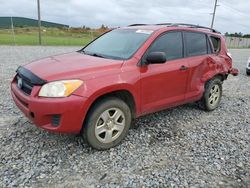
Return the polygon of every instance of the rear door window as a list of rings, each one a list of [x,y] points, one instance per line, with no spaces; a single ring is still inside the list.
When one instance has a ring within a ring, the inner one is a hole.
[[[188,57],[195,56],[203,55],[208,53],[207,44],[207,38],[205,34],[201,33],[189,32],[185,32],[186,50],[187,55]]]

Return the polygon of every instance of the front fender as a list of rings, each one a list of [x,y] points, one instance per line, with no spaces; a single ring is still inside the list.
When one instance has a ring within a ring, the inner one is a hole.
[[[112,75],[100,78],[97,78],[85,81],[84,84],[73,94],[89,98],[88,99],[88,108],[93,104],[95,100],[104,95],[109,94],[113,92],[124,90],[128,92],[133,96],[135,104],[136,110],[136,114],[137,116],[140,112],[140,98],[139,79],[139,75],[138,75],[134,73],[125,73],[125,72],[122,74]]]

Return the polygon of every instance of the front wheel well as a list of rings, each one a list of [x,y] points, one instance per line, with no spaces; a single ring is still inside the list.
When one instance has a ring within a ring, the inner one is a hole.
[[[89,113],[90,113],[92,108],[93,108],[95,104],[104,99],[110,97],[116,97],[124,101],[129,107],[131,111],[132,120],[133,119],[135,119],[136,115],[136,106],[135,101],[133,96],[129,91],[125,90],[117,90],[119,91],[115,91],[107,93],[96,98],[89,108],[84,120],[83,125],[84,126],[86,119],[87,117],[88,119]]]
[[[136,108],[135,101],[133,96],[129,91],[125,90],[119,90],[121,91],[116,91],[106,94],[108,95],[101,96],[104,97],[113,96],[118,98],[124,101],[129,107],[131,111],[132,118],[134,119],[136,115],[135,116],[136,112]]]

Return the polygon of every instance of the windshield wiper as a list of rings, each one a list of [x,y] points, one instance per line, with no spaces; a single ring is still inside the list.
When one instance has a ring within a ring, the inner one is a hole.
[[[98,57],[102,58],[106,58],[105,57],[99,54],[95,53],[87,53],[86,51],[82,50],[81,53],[83,53],[87,55]]]
[[[103,58],[105,57],[99,54],[93,53],[94,54],[89,54],[89,55],[97,57]]]

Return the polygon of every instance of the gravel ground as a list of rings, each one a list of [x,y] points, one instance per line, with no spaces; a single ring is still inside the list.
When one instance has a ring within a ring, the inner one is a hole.
[[[240,69],[241,73],[238,77],[230,76],[228,80],[224,82],[224,92],[220,107],[212,112],[203,112],[194,104],[190,104],[148,115],[140,118],[135,121],[136,128],[130,130],[128,135],[121,145],[108,151],[97,151],[86,145],[80,136],[49,133],[36,127],[27,120],[13,103],[10,94],[10,82],[18,65],[22,65],[32,60],[51,55],[76,50],[76,47],[20,47],[0,46],[0,128],[0,187],[120,187],[232,187],[250,187],[250,78],[245,75],[246,60],[250,54],[250,50],[230,50],[234,58],[235,67]]]

